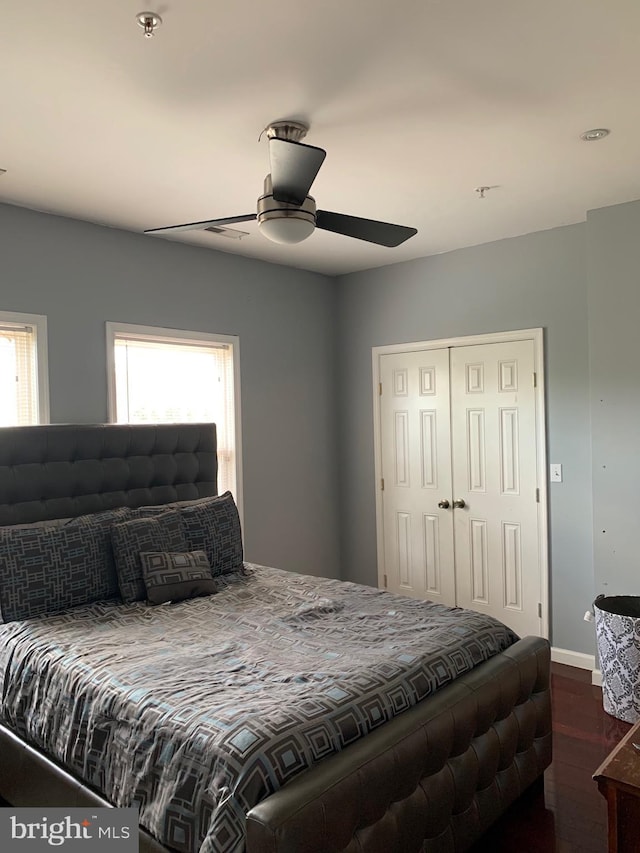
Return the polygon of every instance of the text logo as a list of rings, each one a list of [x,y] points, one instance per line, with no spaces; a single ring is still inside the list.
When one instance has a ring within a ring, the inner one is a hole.
[[[98,808],[17,808],[8,807],[0,810],[0,850],[27,853],[58,849],[72,853],[86,853],[90,841],[90,850],[99,853],[138,853],[138,809]]]

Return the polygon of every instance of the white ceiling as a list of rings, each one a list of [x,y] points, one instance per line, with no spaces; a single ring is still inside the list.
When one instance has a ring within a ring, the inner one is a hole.
[[[388,249],[319,230],[298,246],[277,246],[260,235],[256,223],[236,226],[252,233],[240,242],[202,232],[181,233],[173,239],[333,275],[378,266],[584,220],[589,209],[640,198],[640,96],[640,4],[635,0],[358,0],[247,0],[228,4],[206,0],[122,0],[98,3],[93,0],[4,0],[0,31],[0,162],[0,200],[139,232],[147,228],[253,212],[269,164],[266,138],[258,142],[260,131],[273,120],[296,117],[312,126],[305,142],[327,149],[327,157],[311,190],[320,208],[417,227],[419,234],[398,248]],[[146,40],[134,16],[149,7],[165,20],[154,38]],[[611,127],[612,135],[600,142],[582,143],[579,133],[594,127]],[[481,201],[473,189],[479,185],[497,186]]]

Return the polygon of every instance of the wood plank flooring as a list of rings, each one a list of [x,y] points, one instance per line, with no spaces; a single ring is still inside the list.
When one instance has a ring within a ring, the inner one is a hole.
[[[544,792],[538,788],[515,804],[512,808],[473,849],[472,853],[607,853],[607,817],[606,804],[591,776],[602,761],[630,728],[629,724],[620,721],[603,712],[601,688],[592,686],[590,672],[552,663],[553,763],[545,773]]]
[[[553,746],[555,759],[545,774],[544,791],[538,785],[529,795],[522,798],[510,810],[473,849],[471,853],[607,853],[607,825],[606,804],[591,777],[598,766],[628,730],[630,726],[606,714],[602,707],[601,689],[590,684],[590,672],[552,663]]]

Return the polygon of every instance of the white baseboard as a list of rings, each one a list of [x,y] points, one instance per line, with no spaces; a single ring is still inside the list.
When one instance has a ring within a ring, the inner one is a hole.
[[[587,654],[559,648],[551,647],[551,660],[555,662],[583,669],[595,670],[595,656]]]
[[[602,686],[602,675],[600,670],[596,668],[595,656],[564,649],[551,647],[551,660],[558,663],[591,671],[591,685]]]

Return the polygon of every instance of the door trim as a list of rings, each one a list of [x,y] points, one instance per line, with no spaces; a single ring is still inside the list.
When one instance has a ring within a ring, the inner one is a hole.
[[[384,552],[383,529],[381,423],[380,386],[380,356],[413,351],[459,347],[526,340],[532,340],[534,345],[534,361],[537,381],[535,398],[536,414],[536,466],[537,486],[539,490],[538,521],[539,562],[541,601],[540,636],[548,638],[550,621],[549,605],[548,529],[545,392],[544,361],[544,334],[542,328],[526,329],[427,341],[401,343],[372,347],[373,411],[376,526],[376,537],[378,586],[384,589]]]

